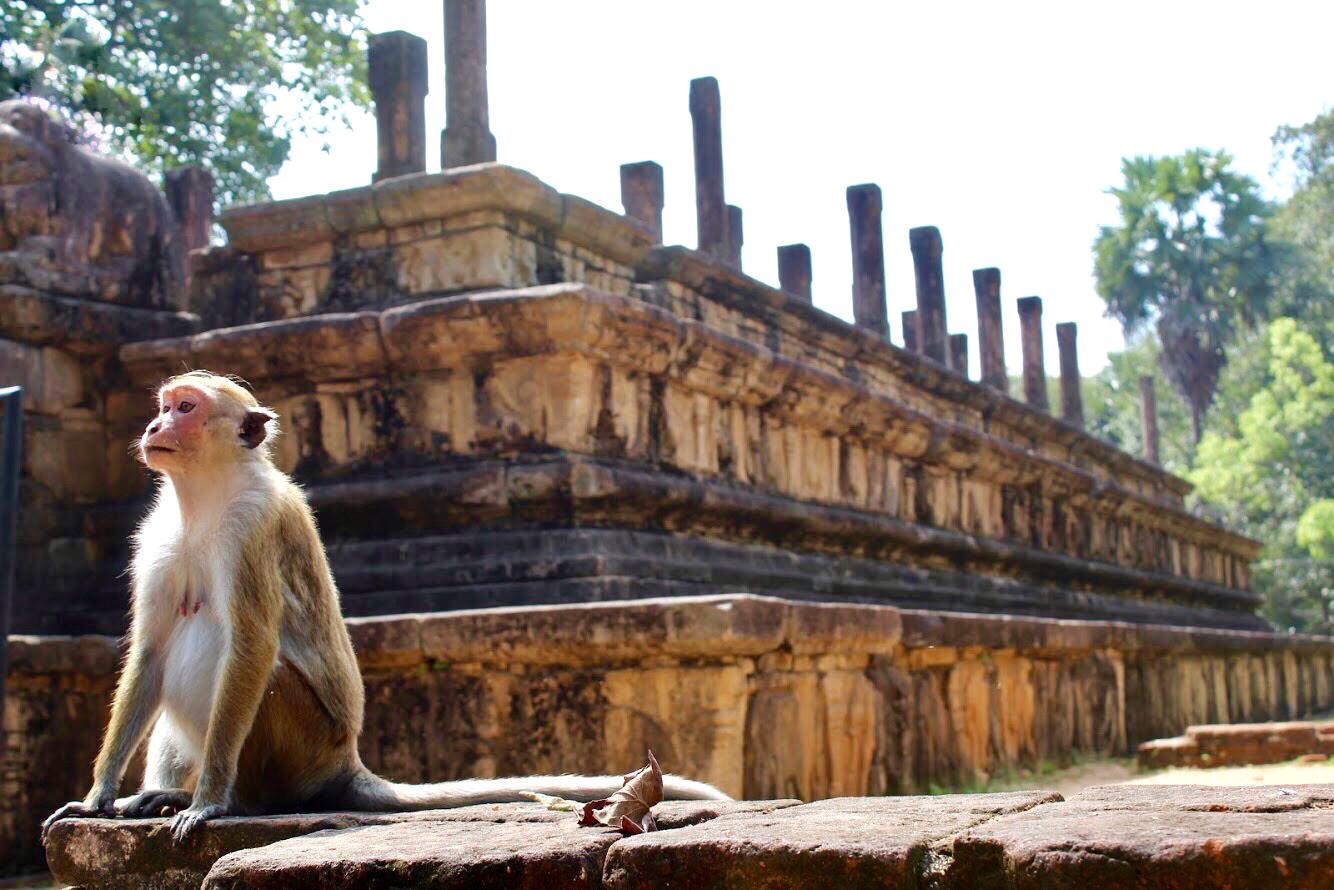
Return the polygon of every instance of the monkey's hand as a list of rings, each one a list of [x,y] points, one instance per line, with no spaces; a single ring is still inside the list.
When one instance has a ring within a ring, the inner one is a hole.
[[[227,815],[227,809],[220,805],[207,805],[193,802],[192,805],[173,816],[168,824],[168,828],[177,842],[182,842],[201,825],[208,820]]]
[[[68,818],[111,817],[116,815],[114,806],[115,796],[113,792],[106,792],[95,789],[82,801],[74,801],[66,804],[50,815],[42,824],[42,838],[44,842],[50,828],[55,822]]]

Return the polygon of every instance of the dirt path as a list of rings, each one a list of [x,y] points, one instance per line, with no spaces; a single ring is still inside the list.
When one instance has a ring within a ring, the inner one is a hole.
[[[1210,768],[1174,768],[1145,772],[1138,771],[1131,759],[1097,761],[1081,764],[1042,775],[1018,778],[996,783],[985,790],[1054,790],[1067,797],[1087,787],[1106,784],[1191,784],[1225,786],[1284,784],[1334,783],[1334,760],[1313,763],[1285,762],[1280,764]]]

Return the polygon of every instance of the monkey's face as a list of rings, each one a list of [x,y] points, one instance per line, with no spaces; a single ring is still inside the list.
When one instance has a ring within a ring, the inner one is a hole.
[[[141,459],[151,469],[162,472],[180,468],[200,458],[205,447],[206,433],[214,413],[214,404],[210,394],[194,386],[178,385],[162,389],[159,395],[158,414],[147,426],[140,440],[139,447]]]

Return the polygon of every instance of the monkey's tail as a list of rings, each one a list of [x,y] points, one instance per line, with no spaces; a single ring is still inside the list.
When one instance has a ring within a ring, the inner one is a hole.
[[[569,775],[474,779],[425,784],[410,784],[390,782],[363,767],[346,788],[340,806],[359,811],[394,812],[457,807],[476,804],[514,802],[529,800],[522,792],[536,792],[585,802],[609,797],[624,785],[622,777]],[[666,799],[687,800],[730,800],[727,795],[708,784],[668,774],[664,776],[664,795]]]

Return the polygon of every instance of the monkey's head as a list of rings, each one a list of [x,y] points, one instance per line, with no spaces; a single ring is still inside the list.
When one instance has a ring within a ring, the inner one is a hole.
[[[149,423],[139,441],[139,457],[151,470],[167,473],[186,470],[201,465],[268,457],[266,444],[276,432],[276,413],[260,405],[250,392],[230,379],[207,371],[192,371],[167,380],[158,390],[157,416]]]

